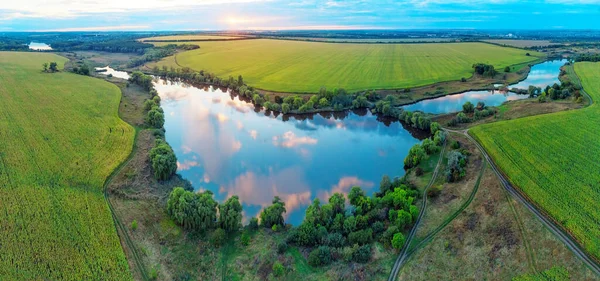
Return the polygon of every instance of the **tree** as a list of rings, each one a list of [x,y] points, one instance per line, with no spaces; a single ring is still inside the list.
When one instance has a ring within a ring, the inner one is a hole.
[[[370,260],[371,256],[371,248],[369,244],[358,247],[352,254],[352,260],[358,263],[366,263]]]
[[[285,207],[285,203],[277,196],[275,196],[272,202],[272,205],[264,209],[260,214],[261,224],[266,227],[270,229],[273,225],[277,225],[284,226],[284,220],[283,215],[286,211]]]
[[[359,206],[361,201],[362,201],[365,196],[365,194],[363,190],[358,186],[353,186],[355,187],[352,187],[348,195],[348,198],[351,204],[355,206]]]
[[[450,152],[448,159],[447,167],[445,172],[446,176],[448,182],[454,182],[459,180],[464,177],[466,172],[465,169],[467,159],[465,155],[455,150]]]
[[[389,191],[391,190],[392,186],[390,179],[388,175],[384,175],[380,183],[380,192],[383,196],[384,195]]]
[[[286,114],[290,112],[291,109],[289,104],[287,103],[282,103],[281,107],[282,113]]]
[[[406,157],[404,161],[404,165],[408,168],[416,167],[425,156],[426,155],[425,151],[420,144],[416,144],[409,150],[409,154]]]
[[[236,194],[225,201],[223,204],[219,205],[219,224],[225,231],[230,232],[234,232],[238,230],[241,226],[242,214],[242,207]]]
[[[405,238],[403,234],[399,232],[395,234],[394,235],[392,239],[392,244],[393,248],[397,249],[401,249],[405,242]]]
[[[508,73],[509,71],[510,73],[511,68],[508,66],[506,66],[504,70],[504,72]]]
[[[438,131],[442,128],[441,127],[438,122],[431,122],[430,127],[430,131],[432,135],[435,135],[437,131]]]
[[[240,87],[244,85],[244,81],[242,75],[239,75],[238,78],[237,82],[237,86]]]
[[[485,103],[483,101],[479,101],[476,106],[476,109],[481,111],[481,110],[485,109]]]
[[[150,151],[150,156],[155,177],[158,180],[166,180],[170,178],[176,172],[177,168],[177,160],[175,154],[172,149],[167,143],[162,140],[158,139],[155,144],[155,145]]]
[[[321,246],[316,249],[310,252],[308,259],[308,263],[313,266],[320,266],[327,265],[331,263],[331,252],[329,247],[325,246]]]
[[[324,97],[319,100],[319,104],[318,102],[320,108],[325,108],[330,106],[329,102],[326,97],[325,99]]]
[[[50,62],[49,66],[49,70],[52,72],[57,72],[58,70],[58,64],[55,62]]]
[[[345,202],[346,200],[343,194],[339,193],[334,193],[329,199],[329,204],[331,205],[333,212],[332,216],[333,214],[334,218],[338,214],[344,214],[345,210]]]
[[[162,128],[164,125],[165,120],[164,119],[164,115],[162,111],[158,106],[154,106],[151,110],[148,111],[146,118],[146,122],[151,126],[158,129]]]
[[[224,242],[226,238],[226,233],[223,229],[219,228],[218,227],[213,233],[211,237],[211,241],[216,247],[220,247]]]
[[[438,148],[433,141],[429,138],[426,139],[422,141],[422,147],[428,156],[434,153],[438,150]]]
[[[43,68],[43,71],[46,72],[48,71],[48,63],[46,62],[42,64]]]
[[[463,112],[467,114],[470,113],[474,112],[474,105],[469,101],[467,101],[463,106]]]

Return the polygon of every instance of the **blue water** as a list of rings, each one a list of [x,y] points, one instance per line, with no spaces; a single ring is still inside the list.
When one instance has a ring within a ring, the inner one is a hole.
[[[243,203],[245,218],[256,216],[262,208],[269,205],[276,194],[285,201],[287,210],[287,221],[298,225],[303,218],[306,207],[317,197],[323,202],[334,192],[347,193],[353,185],[362,186],[369,194],[377,190],[382,175],[400,176],[404,174],[403,161],[410,147],[419,142],[418,137],[407,130],[398,122],[383,122],[367,111],[346,113],[336,116],[329,114],[319,114],[302,117],[282,117],[254,109],[253,105],[218,89],[201,89],[158,80],[156,88],[161,97],[165,116],[166,138],[173,148],[178,158],[178,173],[190,181],[197,190],[211,190],[219,202],[233,195],[238,195]]]
[[[469,101],[475,104],[481,101],[490,106],[498,106],[507,101],[523,99],[528,98],[528,95],[519,95],[511,92],[495,91],[471,91],[454,95],[450,95],[433,99],[421,101],[410,105],[404,106],[403,108],[410,111],[420,111],[435,114],[442,114],[456,112],[462,110],[462,106],[465,102]],[[508,86],[510,88],[528,89],[531,84],[537,87],[545,88],[548,85],[552,86],[555,83],[560,83],[558,77],[560,73],[560,68],[568,61],[564,60],[557,60],[555,61],[550,61],[539,64],[533,66],[527,78],[523,81],[517,84]]]

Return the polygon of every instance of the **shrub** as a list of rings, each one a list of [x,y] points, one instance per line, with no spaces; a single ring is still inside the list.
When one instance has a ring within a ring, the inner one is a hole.
[[[504,70],[504,72],[508,72],[507,73],[511,71],[509,70],[511,70],[509,66],[506,66]]]
[[[326,239],[327,243],[328,246],[336,248],[342,247],[345,243],[346,241],[343,235],[339,233],[331,233],[329,234],[328,234]]]
[[[272,270],[274,276],[279,277],[283,276],[285,273],[285,269],[284,267],[279,261],[275,261],[273,265]]]
[[[453,140],[451,144],[451,148],[454,149],[459,149],[461,146],[459,141],[455,140]]]
[[[370,243],[372,239],[372,233],[373,233],[372,229],[368,228],[366,229],[353,232],[348,235],[348,240],[350,244],[355,244],[362,245]]]
[[[221,229],[222,228],[217,228],[213,233],[211,237],[211,241],[214,246],[219,247],[224,243],[226,238],[226,234],[225,230]]]
[[[462,77],[461,80],[461,82],[467,82],[467,79],[464,77]]]
[[[249,224],[249,228],[252,230],[257,230],[258,228],[258,219],[256,217],[252,217],[254,218],[251,218]]]
[[[371,248],[369,244],[358,247],[352,254],[352,259],[354,262],[361,263],[366,263],[370,260],[371,256]]]
[[[277,252],[280,254],[282,254],[286,252],[288,248],[288,244],[284,241],[282,241],[277,244]]]
[[[240,239],[242,244],[242,245],[246,246],[249,245],[250,240],[250,236],[245,232],[243,233],[242,234]]]
[[[395,234],[394,235],[391,242],[392,243],[392,247],[396,249],[401,249],[403,246],[405,242],[405,238],[403,234],[399,232]]]
[[[149,110],[153,107],[157,105],[156,104],[153,100],[149,99],[147,99],[144,103],[144,109],[148,111]]]
[[[308,263],[313,266],[320,266],[327,265],[331,263],[331,252],[329,247],[327,246],[321,246],[316,249],[310,252],[308,259]]]
[[[473,104],[469,101],[467,101],[467,102],[463,104],[463,112],[469,114],[467,113],[472,113],[474,112],[474,108],[475,108]]]
[[[137,220],[133,220],[131,224],[131,228],[133,231],[137,230],[138,226],[138,224]]]
[[[433,186],[428,189],[427,194],[430,198],[436,197],[440,194],[442,190],[442,186],[440,185],[436,186]]]
[[[161,109],[156,106],[155,105],[152,109],[148,111],[146,118],[146,122],[151,126],[155,128],[162,128],[164,125],[164,115]]]
[[[424,173],[423,169],[421,167],[417,167],[415,170],[415,175],[418,176],[422,176]]]

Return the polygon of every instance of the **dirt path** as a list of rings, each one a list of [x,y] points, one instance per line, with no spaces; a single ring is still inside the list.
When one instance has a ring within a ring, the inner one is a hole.
[[[446,142],[443,143],[442,149],[440,153],[440,157],[437,164],[435,168],[431,179],[427,186],[424,188],[422,197],[423,199],[421,206],[421,210],[417,219],[409,234],[399,255],[393,267],[388,280],[389,281],[395,280],[401,266],[404,262],[407,256],[408,249],[413,238],[416,233],[417,228],[424,214],[426,208],[427,200],[427,193],[428,189],[432,186],[436,179],[439,172],[439,167],[442,162],[446,147]]]

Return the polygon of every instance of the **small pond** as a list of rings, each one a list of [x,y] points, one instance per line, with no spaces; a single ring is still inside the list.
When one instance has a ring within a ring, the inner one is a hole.
[[[110,67],[111,66],[107,66],[105,67],[96,67],[95,69],[99,74],[106,75],[112,75],[113,77],[125,79],[127,80],[130,77],[128,73],[123,71],[118,71]]]
[[[36,50],[52,50],[51,46],[47,44],[43,43],[34,42],[30,42],[29,46],[28,44],[29,49]]]
[[[469,101],[475,104],[480,101],[484,102],[487,106],[498,106],[507,101],[523,99],[528,98],[528,95],[520,95],[510,92],[498,91],[471,91],[459,94],[445,96],[433,99],[425,100],[409,105],[402,107],[410,111],[420,111],[435,114],[442,114],[456,112],[462,110],[462,106],[465,102]],[[565,64],[568,60],[556,60],[542,63],[533,66],[527,78],[519,83],[509,86],[508,88],[528,89],[530,85],[543,88],[548,85],[552,85],[555,83],[560,83],[558,77],[560,73],[560,67]],[[497,84],[494,86],[503,86]]]
[[[220,89],[194,87],[157,79],[155,87],[161,97],[165,116],[166,138],[173,148],[178,158],[178,173],[190,181],[196,190],[211,190],[219,202],[233,195],[238,195],[244,206],[245,218],[257,215],[262,208],[270,204],[274,196],[278,196],[284,200],[287,208],[286,220],[293,224],[299,224],[303,218],[305,209],[315,197],[324,202],[334,192],[346,193],[354,186],[361,186],[369,194],[377,190],[382,176],[386,174],[392,177],[404,175],[403,161],[410,147],[419,142],[424,132],[412,132],[400,123],[381,119],[366,110],[332,114],[328,113],[302,116],[284,116],[255,109],[253,105]]]

